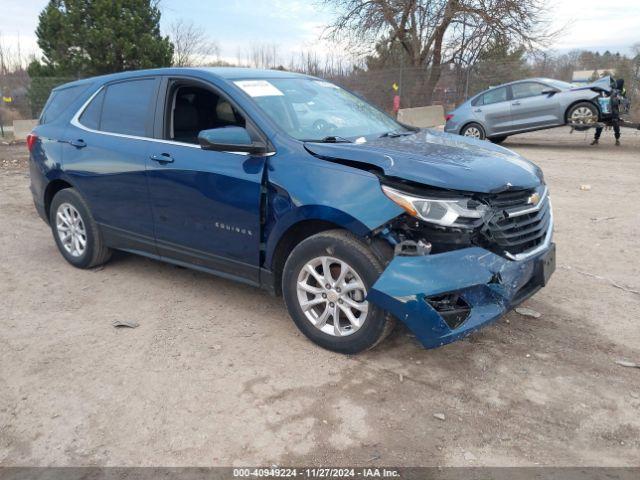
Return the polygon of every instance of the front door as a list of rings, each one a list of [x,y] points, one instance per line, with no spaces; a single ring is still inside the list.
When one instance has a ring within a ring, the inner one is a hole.
[[[223,275],[258,284],[260,259],[260,212],[262,179],[266,158],[234,153],[202,150],[197,142],[198,133],[203,130],[231,125],[245,126],[246,122],[239,112],[222,96],[213,87],[188,80],[173,79],[165,81],[165,95],[160,96],[160,114],[155,119],[162,124],[158,135],[164,137],[153,143],[147,161],[147,176],[154,219],[156,244],[160,255],[168,260],[199,266]]]
[[[558,125],[564,123],[558,115],[560,108],[556,95],[551,95],[541,92],[548,91],[552,88],[539,82],[521,82],[512,85],[511,117],[512,127],[515,130],[525,130],[548,126]]]

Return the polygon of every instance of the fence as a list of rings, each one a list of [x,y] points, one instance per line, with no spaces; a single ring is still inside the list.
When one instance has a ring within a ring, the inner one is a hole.
[[[540,72],[520,62],[492,62],[489,64],[476,66],[472,68],[466,68],[456,65],[450,65],[443,69],[438,82],[432,94],[426,90],[430,71],[423,68],[399,68],[370,71],[358,71],[346,76],[325,75],[327,79],[336,83],[357,93],[388,112],[393,111],[393,97],[397,94],[401,97],[400,104],[402,109],[430,105],[442,105],[447,112],[475,94],[490,87],[525,78],[540,77],[547,77],[570,82],[573,70],[569,69],[558,74]],[[635,118],[640,118],[640,79],[637,72],[627,71],[625,75],[627,94],[631,101]],[[398,91],[393,90],[394,84],[398,87]]]
[[[533,66],[521,61],[513,62],[494,62],[475,65],[472,69],[453,64],[443,66],[440,78],[433,92],[428,92],[427,87],[430,71],[424,68],[400,67],[375,70],[367,70],[355,68],[347,74],[334,74],[327,72],[321,76],[359,94],[384,110],[393,112],[393,99],[396,94],[401,97],[401,108],[419,107],[429,105],[442,105],[446,112],[471,96],[491,86],[528,77],[543,76],[570,81],[574,68],[548,69]],[[37,118],[53,87],[74,79],[66,77],[39,77],[30,79],[25,71],[18,74],[0,76],[0,93],[13,99],[10,104],[0,102],[0,119],[6,125],[17,119]],[[628,69],[625,74],[628,95],[631,100],[636,117],[640,117],[640,81],[637,67],[634,74],[632,69]],[[396,92],[394,84],[399,88]]]

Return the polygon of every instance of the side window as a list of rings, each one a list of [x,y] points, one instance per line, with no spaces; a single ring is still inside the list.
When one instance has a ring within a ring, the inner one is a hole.
[[[187,84],[179,85],[174,84],[170,90],[166,121],[167,129],[163,138],[184,143],[198,144],[197,138],[200,131],[210,129],[231,126],[246,127],[246,121],[238,111],[223,97],[208,88]]]
[[[491,90],[483,95],[483,100],[480,104],[488,105],[491,104],[506,101],[507,99],[507,91],[506,87],[502,87]]]
[[[138,136],[145,136],[147,132],[147,121],[151,117],[150,112],[152,101],[155,97],[155,79],[142,79],[116,83],[108,86],[104,95],[99,125],[99,130],[107,132]]]
[[[525,82],[511,85],[512,90],[513,98],[517,99],[535,96],[542,94],[542,92],[550,88],[540,83],[534,82]]]
[[[61,89],[53,90],[46,104],[40,117],[40,123],[43,124],[56,120],[71,104],[75,100],[88,88],[88,85],[80,85]]]
[[[105,93],[105,89],[102,89],[91,101],[82,114],[79,119],[79,122],[83,125],[94,130],[100,130],[100,120]]]

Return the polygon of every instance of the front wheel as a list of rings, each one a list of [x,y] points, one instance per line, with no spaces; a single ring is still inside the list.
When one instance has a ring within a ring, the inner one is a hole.
[[[599,113],[597,107],[590,102],[584,101],[585,102],[580,102],[571,107],[567,113],[567,122],[577,127],[577,129],[582,126],[588,128],[599,121]]]
[[[460,133],[463,136],[475,138],[480,140],[484,140],[486,138],[486,134],[484,128],[480,124],[476,123],[471,123],[464,126]]]
[[[366,300],[367,293],[383,271],[382,264],[369,247],[352,234],[338,229],[314,235],[301,242],[291,253],[284,267],[282,283],[283,296],[290,315],[297,326],[309,339],[324,348],[341,353],[351,354],[372,348],[390,333],[395,321],[383,311]]]

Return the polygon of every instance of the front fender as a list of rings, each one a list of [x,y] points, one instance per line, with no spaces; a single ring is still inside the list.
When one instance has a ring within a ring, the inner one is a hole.
[[[276,246],[289,229],[299,222],[313,220],[329,222],[346,229],[359,236],[365,236],[375,229],[401,214],[403,210],[383,194],[379,180],[374,174],[349,166],[333,163],[315,158],[301,148],[302,152],[284,152],[270,159],[268,167],[267,208],[264,236],[266,245],[265,266],[271,265]]]
[[[308,221],[328,222],[350,231],[359,236],[364,236],[368,234],[370,230],[367,226],[357,219],[350,215],[344,212],[334,208],[321,205],[307,205],[288,211],[284,216],[280,218],[269,233],[266,244],[266,254],[265,261],[266,265],[271,265],[274,253],[279,241],[286,233],[298,223]]]

